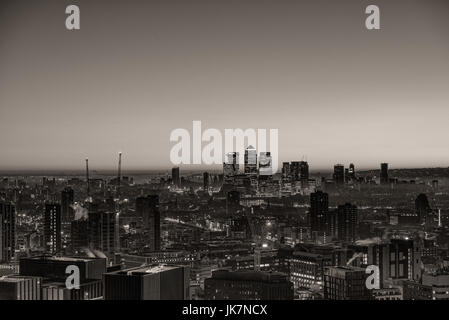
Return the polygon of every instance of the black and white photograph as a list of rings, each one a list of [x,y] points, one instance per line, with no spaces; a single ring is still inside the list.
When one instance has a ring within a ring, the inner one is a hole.
[[[318,310],[337,300],[398,304],[405,300],[449,300],[449,0],[0,0],[0,302],[15,300],[57,301],[158,301],[180,319],[281,316],[280,302],[296,311],[307,303],[317,303]]]

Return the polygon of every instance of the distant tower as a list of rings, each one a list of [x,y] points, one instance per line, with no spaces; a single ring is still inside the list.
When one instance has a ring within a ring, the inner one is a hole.
[[[61,205],[62,221],[65,222],[71,222],[74,218],[74,210],[72,206],[74,202],[74,191],[72,188],[68,187],[61,192]]]
[[[341,185],[344,184],[345,180],[345,170],[343,165],[341,164],[336,164],[334,167],[333,179],[334,181],[337,185]]]
[[[45,203],[44,224],[44,236],[46,251],[51,254],[60,253],[62,247],[61,234],[61,205],[57,203]]]
[[[350,178],[353,178],[351,179],[355,178],[356,171],[355,170],[355,166],[352,162],[349,166],[349,172],[348,170]]]
[[[256,149],[252,146],[251,145],[245,150],[244,161],[244,173],[247,175],[257,175],[257,153]]]
[[[229,182],[232,177],[239,174],[239,162],[238,164],[239,157],[239,153],[237,152],[231,152],[226,154],[226,161],[223,165],[223,173],[225,182]]]
[[[388,165],[388,163],[382,163],[381,166],[380,179],[380,183],[383,184],[388,184],[389,182]]]
[[[272,176],[273,173],[272,168],[272,157],[270,152],[262,152],[260,153],[259,166],[259,176],[266,176],[264,177]]]
[[[179,187],[181,186],[180,173],[180,168],[178,167],[174,167],[176,168],[172,168],[172,182],[175,186]]]
[[[307,162],[305,161],[301,161],[299,164],[299,179],[301,183],[301,187],[304,188],[308,187],[309,177],[309,166]]]
[[[329,208],[328,199],[328,194],[321,191],[314,192],[310,196],[310,208],[309,221],[312,233],[314,231],[320,232],[325,230],[326,217],[328,213]]]
[[[291,179],[291,167],[289,162],[283,162],[282,171],[282,180],[285,181],[290,181]]]
[[[149,195],[145,197],[140,197],[136,199],[136,214],[142,218],[145,231],[145,237],[151,251],[160,251],[160,220],[159,199],[159,195]]]
[[[337,213],[337,234],[339,240],[352,243],[356,240],[357,232],[357,207],[354,205],[349,204],[351,203],[345,203],[347,204],[338,206]]]

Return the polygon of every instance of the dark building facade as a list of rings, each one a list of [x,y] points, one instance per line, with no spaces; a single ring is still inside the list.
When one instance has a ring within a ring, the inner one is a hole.
[[[356,240],[357,232],[357,207],[348,203],[338,206],[337,213],[337,235],[339,240],[347,242],[353,242]]]
[[[176,186],[180,187],[181,185],[180,172],[180,168],[178,167],[174,167],[176,168],[172,168],[172,183]]]
[[[389,163],[383,163],[381,164],[380,179],[380,183],[383,184],[388,184],[389,182],[388,164]]]
[[[45,203],[44,224],[44,236],[46,252],[51,254],[55,254],[61,252],[62,247],[61,236],[61,205],[56,203]]]
[[[0,277],[0,300],[41,300],[41,288],[42,278],[38,277],[29,277],[25,276],[9,275],[11,276]]]
[[[104,276],[105,292],[104,300],[188,300],[190,297],[190,270],[188,267],[168,266],[146,266],[106,273]]]
[[[280,273],[249,271],[230,272],[226,270],[213,271],[212,277],[205,280],[205,298],[208,300],[292,300],[294,296],[293,283],[289,281],[288,276]]]
[[[143,222],[146,241],[148,244],[150,251],[159,251],[161,242],[160,237],[160,220],[159,199],[159,195],[149,195],[145,197],[140,197],[136,199],[136,214],[141,217]]]
[[[330,300],[371,300],[372,296],[366,285],[367,275],[364,268],[352,267],[326,267],[324,274],[324,298]]]
[[[333,179],[336,185],[341,185],[345,183],[345,170],[343,165],[339,164],[338,164],[334,166],[334,168]]]
[[[310,210],[309,219],[310,223],[311,231],[322,232],[326,231],[326,217],[328,213],[329,207],[328,198],[328,194],[321,191],[314,192],[310,196]]]
[[[74,202],[74,191],[72,188],[68,187],[61,192],[61,206],[62,222],[71,222],[74,218],[74,210],[72,206]]]
[[[10,262],[14,255],[16,244],[16,212],[15,207],[13,204],[5,202],[0,202],[0,262]]]

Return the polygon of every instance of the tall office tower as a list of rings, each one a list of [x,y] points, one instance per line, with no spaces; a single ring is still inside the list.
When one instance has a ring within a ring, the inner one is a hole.
[[[264,177],[272,176],[273,173],[272,168],[272,160],[271,153],[269,152],[262,152],[260,153],[259,164],[259,176],[266,176]]]
[[[354,179],[356,174],[355,167],[355,166],[352,162],[349,166],[349,168],[348,172],[351,179]]]
[[[309,179],[309,166],[307,162],[305,161],[301,161],[299,164],[299,179],[301,183],[301,187],[304,188],[308,187]]]
[[[208,172],[204,172],[203,175],[203,188],[206,192],[208,190],[209,186],[209,174]]]
[[[160,251],[160,222],[159,199],[159,195],[149,195],[145,197],[140,197],[136,199],[136,214],[142,218],[143,222],[146,241],[151,251]]]
[[[290,181],[291,179],[291,170],[290,163],[288,162],[283,162],[282,171],[282,180],[285,181]]]
[[[88,248],[89,244],[89,239],[88,220],[86,219],[78,219],[80,220],[75,220],[71,222],[71,246],[73,251],[79,251],[85,248]]]
[[[380,183],[383,184],[388,184],[389,182],[388,165],[388,163],[382,163],[381,166],[380,179]]]
[[[329,208],[328,201],[328,194],[321,191],[314,192],[316,193],[311,193],[310,198],[310,209],[309,220],[312,233],[315,231],[320,232],[324,232],[326,228],[326,217],[328,213]]]
[[[180,168],[178,167],[174,167],[176,168],[172,168],[172,183],[176,186],[180,187],[181,186],[180,173]]]
[[[419,194],[415,201],[415,210],[418,217],[420,223],[425,222],[427,219],[428,214],[432,212],[427,196],[424,194]]]
[[[246,271],[241,271],[231,272],[227,270],[219,270],[212,273],[212,278],[206,278],[204,286],[206,300],[293,300],[294,296],[294,292],[293,283],[288,279],[288,275],[274,272]]]
[[[104,274],[104,299],[107,300],[190,300],[190,268],[183,266],[144,266],[135,268],[117,271]]]
[[[115,251],[115,239],[116,217],[116,212],[107,210],[107,206],[105,206],[105,203],[92,203],[89,208],[88,228],[89,234],[89,247],[94,250],[98,250],[104,253],[113,254]]]
[[[345,171],[344,166],[340,164],[336,164],[334,167],[333,179],[334,181],[337,185],[341,185],[344,184],[345,180]]]
[[[257,153],[256,149],[252,146],[251,145],[245,150],[244,161],[244,173],[247,175],[257,175]]]
[[[236,191],[230,191],[227,193],[226,204],[226,212],[228,215],[233,214],[240,208],[240,192]]]
[[[223,165],[223,172],[225,181],[232,177],[239,174],[239,156],[238,152],[231,152],[226,155],[226,161]]]
[[[329,210],[325,216],[325,231],[327,236],[331,238],[336,238],[337,236],[337,210]]]
[[[357,222],[358,224],[357,215],[357,206],[346,203],[346,204],[338,206],[337,213],[337,235],[339,240],[349,242],[355,242],[357,235]]]
[[[61,252],[62,247],[61,234],[61,205],[57,203],[45,203],[44,224],[44,236],[46,251],[51,254],[55,254]]]
[[[72,188],[68,187],[61,192],[61,206],[62,222],[71,222],[74,218],[74,210],[72,206],[74,202],[74,191]]]
[[[390,250],[389,273],[390,278],[395,279],[406,279],[414,281],[419,281],[421,278],[421,267],[422,245],[419,239],[392,239],[390,242],[389,252]]]
[[[367,275],[365,268],[337,266],[339,267],[326,267],[324,273],[324,299],[331,300],[371,300],[371,293],[366,284]]]
[[[0,202],[0,262],[10,262],[14,256],[16,241],[15,243],[16,235],[16,214],[15,207],[13,204],[6,202]]]
[[[290,170],[291,180],[294,181],[299,181],[300,179],[300,162],[298,161],[292,161],[290,165]]]

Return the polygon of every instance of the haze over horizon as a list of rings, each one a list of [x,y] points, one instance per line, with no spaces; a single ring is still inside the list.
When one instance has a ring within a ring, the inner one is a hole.
[[[125,170],[168,170],[175,165],[170,164],[170,132],[178,127],[192,131],[192,120],[202,120],[203,129],[248,128],[279,129],[279,162],[300,160],[306,155],[312,171],[331,170],[336,163],[354,163],[357,169],[377,169],[381,162],[389,162],[391,168],[448,167],[449,71],[449,43],[447,39],[449,2],[444,0],[375,0],[381,11],[381,31],[369,31],[364,28],[365,9],[373,1],[357,0],[338,1],[324,0],[307,1],[273,0],[250,1],[182,0],[122,1],[110,0],[44,1],[2,0],[0,7],[0,171],[37,170],[84,170],[84,158],[89,157],[92,170],[116,170],[118,151],[123,151]],[[81,8],[81,31],[65,30],[65,6],[76,3]],[[180,165],[186,170],[210,168]]]

